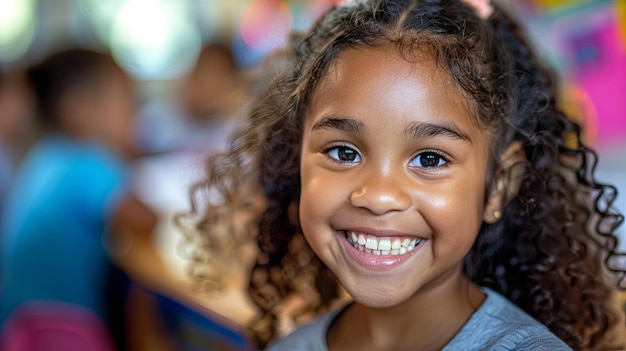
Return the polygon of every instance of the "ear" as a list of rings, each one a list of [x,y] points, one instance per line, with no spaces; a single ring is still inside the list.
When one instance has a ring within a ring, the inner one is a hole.
[[[504,208],[518,193],[524,174],[526,159],[522,143],[518,141],[514,141],[507,147],[501,155],[498,162],[497,167],[484,210],[483,220],[488,223],[494,223],[498,221]]]

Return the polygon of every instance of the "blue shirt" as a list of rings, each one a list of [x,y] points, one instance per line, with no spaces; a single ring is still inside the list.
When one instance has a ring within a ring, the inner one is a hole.
[[[111,152],[97,144],[76,141],[61,135],[56,135],[43,140],[31,150],[18,171],[6,202],[0,225],[0,325],[13,309],[25,302],[35,300],[47,300],[68,302],[84,306],[99,314],[103,313],[103,284],[108,270],[108,258],[103,242],[103,235],[108,220],[125,190],[126,175],[123,163]]]
[[[568,346],[554,335],[544,326],[499,294],[487,288],[482,289],[488,295],[484,302],[457,334],[441,351],[507,351],[511,350],[526,351],[538,350],[555,351],[564,351],[571,350]],[[318,318],[309,324],[298,329],[283,339],[269,345],[269,351],[290,351],[303,350],[328,351],[326,340],[328,328],[340,311],[335,311]]]

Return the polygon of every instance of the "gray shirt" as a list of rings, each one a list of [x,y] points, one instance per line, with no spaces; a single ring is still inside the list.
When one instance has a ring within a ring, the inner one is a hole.
[[[571,350],[568,346],[554,335],[543,325],[524,312],[501,295],[487,288],[482,289],[488,295],[484,302],[452,340],[441,351],[455,351],[459,350],[468,351],[489,350],[494,351],[517,350],[548,350],[552,351]],[[271,344],[267,350],[274,351],[308,350],[323,351],[328,351],[326,340],[327,329],[341,310],[337,310],[322,316],[310,323],[297,329],[286,337]]]

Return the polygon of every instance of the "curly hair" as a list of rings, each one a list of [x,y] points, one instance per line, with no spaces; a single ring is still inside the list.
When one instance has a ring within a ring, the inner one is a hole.
[[[208,160],[208,179],[194,188],[192,212],[202,219],[187,233],[190,240],[200,242],[194,256],[198,267],[229,258],[233,248],[258,238],[259,254],[250,276],[249,294],[262,313],[251,327],[261,346],[273,338],[285,317],[293,321],[327,310],[339,296],[340,288],[333,275],[308,247],[299,228],[297,214],[300,191],[299,157],[304,115],[314,89],[338,53],[349,48],[395,44],[407,60],[415,53],[431,53],[436,64],[450,75],[466,97],[477,123],[492,131],[490,184],[496,172],[498,155],[513,141],[521,142],[527,159],[519,192],[503,211],[502,220],[492,224],[484,223],[464,263],[464,272],[476,284],[494,289],[541,322],[573,348],[596,350],[611,348],[606,339],[607,332],[616,322],[616,313],[610,306],[609,297],[616,284],[625,281],[625,269],[608,264],[617,256],[615,231],[624,219],[612,206],[616,193],[615,187],[599,183],[593,177],[597,155],[581,143],[579,126],[558,109],[553,73],[542,65],[531,49],[518,25],[498,7],[488,19],[482,19],[459,0],[365,0],[337,6],[319,21],[307,35],[294,35],[290,45],[275,61],[251,109],[247,126],[233,142],[229,150]],[[251,206],[245,202],[254,191],[260,191],[264,200],[263,206]],[[215,288],[220,286],[219,271],[201,276]],[[250,214],[245,225],[237,224],[230,219],[240,210]],[[207,191],[213,198],[201,208],[198,195]]]

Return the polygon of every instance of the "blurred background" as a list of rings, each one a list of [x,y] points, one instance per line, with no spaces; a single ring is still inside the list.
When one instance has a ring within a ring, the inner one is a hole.
[[[183,235],[172,223],[173,215],[189,210],[189,187],[204,177],[206,156],[225,147],[229,136],[240,122],[247,103],[249,79],[259,73],[254,68],[268,53],[283,46],[290,31],[305,31],[323,13],[339,0],[35,0],[0,0],[0,210],[23,158],[47,133],[37,120],[32,91],[26,81],[26,68],[60,49],[78,47],[109,52],[133,84],[132,150],[124,159],[127,190],[156,217],[156,222],[147,240],[154,250],[133,251],[132,239],[122,239],[114,245],[104,244],[109,255],[119,258],[122,269],[112,274],[114,292],[124,297],[110,303],[135,313],[109,317],[117,349],[147,350],[204,349],[235,350],[249,347],[241,326],[253,319],[254,311],[245,296],[245,281],[235,273],[226,293],[211,295],[201,293],[189,275]],[[615,204],[626,213],[626,0],[501,0],[524,24],[541,57],[558,72],[566,108],[584,127],[584,140],[599,152],[598,180],[616,185],[621,193]],[[620,250],[626,252],[626,230],[622,228]]]

